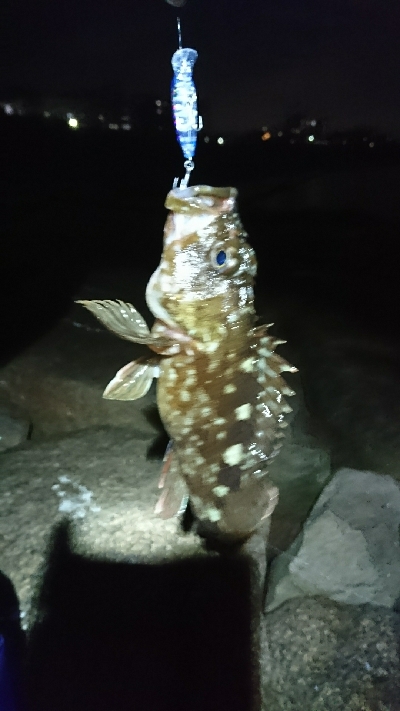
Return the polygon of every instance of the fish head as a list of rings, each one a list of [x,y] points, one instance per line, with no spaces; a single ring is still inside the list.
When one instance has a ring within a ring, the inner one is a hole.
[[[246,240],[246,234],[236,211],[236,190],[232,188],[212,188],[208,186],[196,186],[185,189],[174,189],[169,193],[165,204],[171,211],[165,224],[163,250],[159,266],[150,279],[146,291],[147,304],[158,321],[168,329],[185,333],[202,348],[214,350],[232,329],[248,328],[254,313],[254,298],[253,287],[257,265],[254,251]]]

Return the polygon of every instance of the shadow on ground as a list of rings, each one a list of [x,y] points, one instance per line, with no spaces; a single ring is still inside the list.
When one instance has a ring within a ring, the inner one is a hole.
[[[87,559],[74,552],[68,525],[61,525],[54,533],[46,571],[38,596],[38,617],[30,637],[28,659],[28,683],[29,711],[77,711],[145,709],[149,711],[196,709],[246,711],[251,707],[251,679],[249,573],[245,560],[206,558],[155,565]]]

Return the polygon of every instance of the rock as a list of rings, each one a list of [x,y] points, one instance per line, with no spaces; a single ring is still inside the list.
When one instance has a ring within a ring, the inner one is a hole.
[[[23,442],[26,441],[29,435],[30,424],[27,420],[11,415],[6,408],[0,407],[0,453],[17,446]]]
[[[400,629],[400,615],[381,607],[366,605],[358,607],[341,604],[322,598],[302,598],[288,601],[266,616],[266,633],[269,644],[268,657],[264,659],[267,680],[265,690],[266,710],[271,711],[361,711],[377,711],[397,711],[400,694],[400,673],[398,641]]]
[[[318,499],[302,532],[287,551],[279,556],[272,564],[266,603],[268,612],[292,597],[322,595],[337,601],[352,604],[370,603],[392,608],[400,594],[400,551],[398,530],[400,523],[400,486],[389,476],[348,469],[340,469]]]
[[[279,454],[272,462],[269,468],[270,475],[275,484],[279,487],[281,497],[284,495],[287,500],[290,497],[293,486],[297,483],[304,487],[307,481],[318,494],[322,489],[331,475],[330,462],[329,454],[323,450],[317,447],[312,447],[288,441],[283,446]]]
[[[284,444],[280,453],[272,462],[269,469],[271,480],[279,487],[279,502],[272,516],[268,553],[270,557],[276,556],[276,551],[286,550],[296,537],[304,523],[312,506],[326,484],[331,475],[330,457],[328,453],[315,446],[310,446],[288,439]]]

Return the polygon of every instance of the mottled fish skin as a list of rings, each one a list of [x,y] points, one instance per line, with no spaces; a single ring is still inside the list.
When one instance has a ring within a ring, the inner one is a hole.
[[[263,518],[271,513],[277,502],[278,491],[268,478],[267,464],[279,451],[285,414],[291,411],[283,396],[293,394],[279,374],[283,371],[296,371],[274,352],[277,343],[267,332],[267,327],[256,327],[253,288],[257,259],[249,244],[235,207],[236,191],[232,188],[213,189],[206,185],[170,191],[165,206],[172,211],[167,220],[164,235],[164,247],[159,267],[150,279],[146,292],[147,304],[157,318],[156,331],[161,337],[164,323],[168,328],[180,329],[192,339],[194,346],[181,347],[175,355],[161,360],[157,391],[157,403],[164,426],[174,442],[173,457],[188,488],[191,505],[205,535],[220,538],[245,539],[255,530]],[[216,258],[222,250],[228,257],[221,267]]]
[[[246,540],[274,509],[278,500],[278,490],[268,477],[268,463],[278,453],[286,424],[284,417],[291,409],[283,398],[294,394],[280,375],[284,371],[297,371],[274,352],[280,342],[268,334],[268,326],[256,326],[253,288],[257,265],[255,254],[250,246],[236,210],[236,189],[196,186],[189,188],[172,190],[167,197],[166,206],[171,212],[167,219],[164,232],[164,246],[159,266],[150,279],[146,291],[146,301],[156,320],[150,333],[140,314],[129,304],[108,301],[82,302],[109,329],[128,340],[144,343],[157,354],[144,362],[143,358],[122,368],[106,389],[104,396],[119,399],[135,399],[146,393],[153,377],[158,377],[157,402],[161,418],[173,444],[165,459],[160,485],[164,489],[155,511],[164,518],[176,514],[188,496],[202,535],[228,542]]]

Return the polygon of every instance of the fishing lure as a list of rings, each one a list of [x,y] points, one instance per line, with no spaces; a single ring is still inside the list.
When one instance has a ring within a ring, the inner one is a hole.
[[[268,326],[256,326],[253,287],[257,265],[255,253],[248,243],[236,207],[236,189],[195,186],[187,189],[175,188],[167,195],[166,206],[170,211],[164,230],[164,246],[159,267],[151,277],[146,289],[146,301],[155,318],[151,331],[134,306],[118,301],[81,301],[104,325],[122,338],[147,345],[153,352],[153,356],[130,363],[120,370],[104,391],[105,398],[127,400],[139,398],[147,392],[154,378],[158,378],[157,402],[161,418],[172,442],[165,458],[160,484],[163,491],[155,511],[166,518],[177,513],[189,498],[201,534],[209,538],[230,541],[245,541],[273,511],[278,499],[278,490],[268,477],[268,464],[280,449],[286,413],[292,411],[283,398],[294,394],[280,375],[283,371],[296,372],[294,368],[273,351],[280,342],[268,334]]]
[[[174,54],[171,61],[174,72],[174,77],[172,81],[171,94],[172,107],[176,134],[185,159],[184,164],[186,173],[180,185],[183,188],[187,186],[190,174],[194,167],[193,159],[195,154],[197,138],[197,133],[202,127],[202,119],[198,116],[196,88],[193,79],[193,68],[198,56],[197,50],[189,48],[182,48],[180,21],[178,17],[179,48]],[[177,186],[177,179],[173,185]]]

